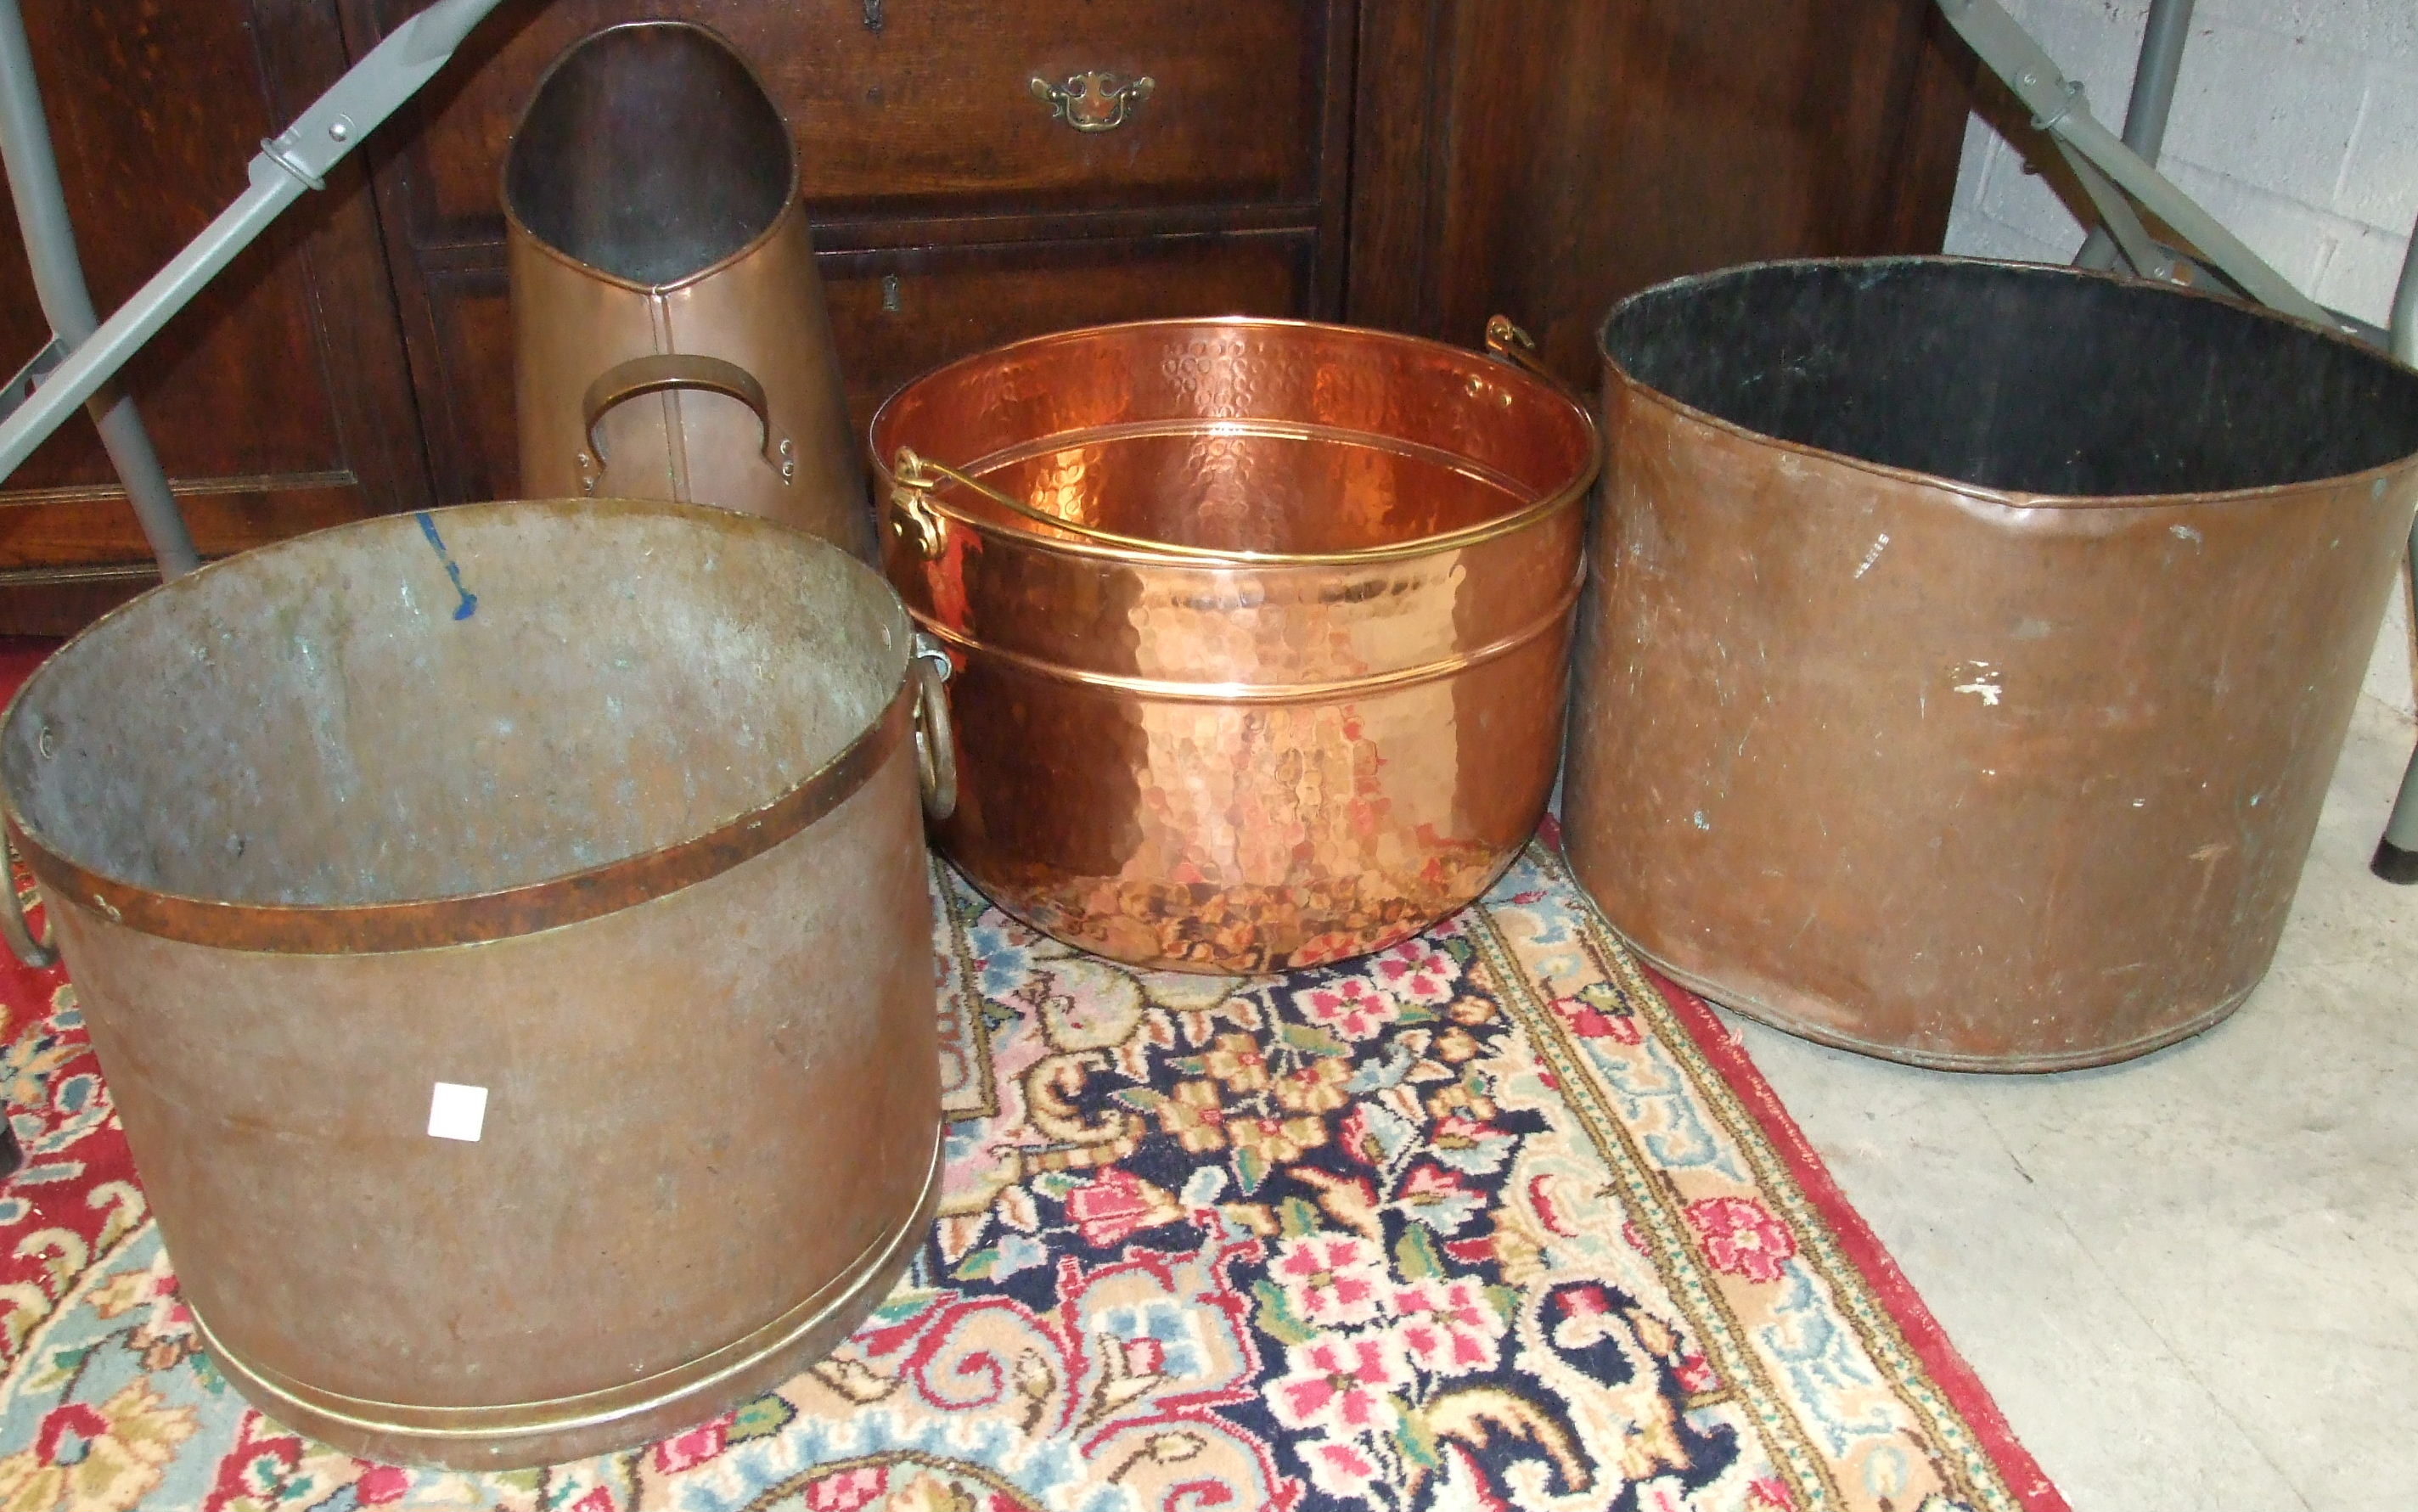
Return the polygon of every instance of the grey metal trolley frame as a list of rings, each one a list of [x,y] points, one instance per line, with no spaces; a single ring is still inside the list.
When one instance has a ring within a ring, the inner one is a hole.
[[[401,25],[357,63],[250,161],[246,191],[106,321],[96,321],[67,211],[18,0],[0,0],[0,145],[38,295],[54,339],[0,390],[0,480],[9,476],[79,405],[89,405],[164,576],[174,577],[198,565],[191,539],[138,414],[113,383],[123,364],[305,191],[325,188],[325,175],[445,66],[463,38],[500,0],[439,0]]]
[[[2379,345],[2406,365],[2418,366],[2418,231],[2412,231],[2386,332],[2343,317],[2314,303],[2217,222],[2152,166],[2163,137],[2194,0],[2152,0],[2122,139],[2091,116],[2081,83],[2069,79],[1997,0],[1936,0],[1950,23],[2033,115],[2088,194],[2100,219],[2076,261],[2088,267],[2109,267],[2119,257],[2145,279],[2175,279],[2187,273],[2185,254],[2154,239],[2135,207],[2136,202],[2176,233],[2204,263],[2242,292],[2279,312],[2346,332]],[[2378,876],[2395,883],[2418,883],[2418,755],[2414,753],[2371,866]],[[2413,523],[2409,547],[2412,563],[2418,563],[2418,523]]]

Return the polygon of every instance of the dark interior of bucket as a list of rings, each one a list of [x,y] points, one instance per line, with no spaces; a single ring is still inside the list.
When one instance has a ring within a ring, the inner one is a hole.
[[[1615,309],[1602,332],[1606,356],[1638,382],[1760,435],[1970,484],[2052,496],[2104,496],[2218,492],[2311,481],[2364,471],[2418,452],[2418,375],[2347,341],[2218,298],[2055,269],[1930,260],[1767,265],[1686,281],[1647,292]]]
[[[769,227],[788,200],[794,174],[793,147],[786,124],[744,63],[712,33],[683,23],[653,23],[619,26],[595,35],[564,55],[541,84],[527,111],[506,161],[506,194],[513,212],[533,235],[569,256],[632,283],[652,285],[679,282],[742,250]]]
[[[751,517],[660,506],[488,505],[374,521],[248,553],[143,599],[65,648],[31,678],[0,735],[0,778],[39,841],[87,870],[175,895],[246,903],[358,905],[463,896],[547,880],[694,839],[788,794],[869,728],[905,677],[909,632],[903,611],[878,577],[835,548]]]

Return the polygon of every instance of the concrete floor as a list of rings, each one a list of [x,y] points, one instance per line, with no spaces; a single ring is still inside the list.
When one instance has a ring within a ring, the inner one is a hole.
[[[2365,868],[2414,735],[2400,712],[2364,697],[2273,972],[2233,1018],[2196,1039],[2117,1068],[2014,1079],[1925,1072],[1828,1049],[1739,1020],[1754,1059],[2076,1512],[2257,1512],[2418,1508],[2418,890],[2380,883]]]

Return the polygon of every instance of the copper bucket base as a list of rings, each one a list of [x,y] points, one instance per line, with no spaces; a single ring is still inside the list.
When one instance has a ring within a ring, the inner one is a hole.
[[[1829,1022],[1797,1007],[1780,1005],[1676,966],[1607,922],[1607,929],[1655,973],[1715,1004],[1779,1031],[1826,1046],[1933,1070],[2027,1074],[2078,1070],[2126,1061],[2186,1040],[2230,1016],[2246,1000],[2252,988],[2246,988],[2196,1016],[2122,1044],[2061,1054],[1999,1055],[1926,1050],[1841,1031]]]
[[[197,1306],[191,1311],[212,1362],[241,1395],[280,1424],[313,1436],[346,1454],[389,1462],[467,1471],[497,1471],[556,1463],[626,1447],[705,1421],[784,1382],[829,1352],[870,1314],[907,1269],[936,1212],[943,1168],[937,1134],[929,1170],[914,1209],[881,1235],[859,1261],[796,1306],[731,1344],[674,1368],[612,1390],[503,1406],[437,1408],[365,1400],[316,1389],[245,1361],[222,1343]]]

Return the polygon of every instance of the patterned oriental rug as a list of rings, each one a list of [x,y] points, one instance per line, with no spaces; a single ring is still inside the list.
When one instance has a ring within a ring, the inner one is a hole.
[[[1377,957],[1267,979],[1140,973],[1075,953],[1012,922],[937,866],[938,949],[952,1112],[943,1214],[903,1285],[830,1359],[717,1420],[639,1450],[489,1476],[399,1469],[337,1454],[250,1411],[200,1352],[65,977],[0,965],[8,1042],[0,1079],[29,1164],[0,1190],[0,1512],[505,1507],[515,1512],[1151,1512],[1270,1508],[2050,1512],[2064,1506],[1710,1009],[1641,971],[1540,841],[1477,907]]]

